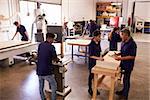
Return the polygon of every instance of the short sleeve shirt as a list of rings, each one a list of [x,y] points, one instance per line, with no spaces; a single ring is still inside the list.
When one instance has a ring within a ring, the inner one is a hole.
[[[100,43],[99,41],[97,45],[93,40],[92,40],[90,44],[89,45],[89,56],[94,56],[100,57],[101,47],[100,48]],[[91,70],[96,64],[96,59],[91,58],[89,57],[89,69]]]
[[[26,28],[22,25],[21,25],[18,27],[17,28],[16,32],[19,32],[21,34],[22,38],[22,40],[27,41],[28,41],[28,38],[25,32],[26,32]]]
[[[128,42],[122,42],[121,47],[121,57],[130,56],[136,56],[137,46],[135,42],[131,37]],[[122,60],[120,64],[121,68],[128,71],[132,71],[133,69],[134,64],[135,60]]]
[[[44,42],[43,42],[39,45],[38,50],[38,57],[37,61],[38,59],[37,64],[37,75],[39,75],[44,76],[53,74],[53,70],[54,70],[52,63],[52,60],[57,57],[56,53],[55,48],[53,45],[46,41]]]

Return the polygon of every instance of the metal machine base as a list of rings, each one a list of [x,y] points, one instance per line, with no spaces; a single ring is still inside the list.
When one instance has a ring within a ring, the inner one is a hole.
[[[65,73],[67,72],[67,68],[66,70],[65,65],[67,65],[70,61],[66,62],[63,62],[53,63],[54,67],[54,71],[55,77],[57,84],[57,89],[56,94],[57,92],[57,97],[62,98],[57,100],[64,100],[65,97],[71,92],[71,88],[69,86],[65,86]],[[45,83],[45,89],[46,93],[51,93],[51,90],[49,89],[49,85],[47,81]]]

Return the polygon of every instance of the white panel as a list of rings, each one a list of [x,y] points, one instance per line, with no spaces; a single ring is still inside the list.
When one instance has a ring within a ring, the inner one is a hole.
[[[135,5],[135,12],[134,16],[136,17],[136,16],[142,19],[148,19],[148,17],[150,21],[150,12],[149,14],[150,10],[150,2],[136,2]]]
[[[88,20],[93,19],[95,20],[96,16],[95,18],[96,14],[96,0],[63,0],[62,5],[62,9],[63,9],[62,13],[64,14],[62,16],[63,20],[65,16],[66,19],[64,20],[69,21],[67,20],[78,21],[82,21],[84,16],[84,20]]]
[[[9,11],[8,4],[8,0],[0,0],[0,15],[4,15],[5,17],[9,17]]]
[[[149,1],[150,3],[150,0],[129,0],[128,5],[128,11],[127,16],[130,17],[131,17],[133,9],[133,2],[136,2],[134,1],[138,2]],[[141,11],[141,10],[140,9],[140,11]],[[143,11],[142,10],[142,12],[143,12]]]
[[[19,7],[18,6],[18,0],[0,0],[0,15],[2,15],[6,17],[4,18],[8,20],[0,20],[1,25],[0,26],[0,41],[10,40],[8,39],[12,38],[12,36],[10,35],[14,34],[14,30],[17,29],[13,27],[12,24],[14,20],[16,20],[17,15],[16,13]]]
[[[96,0],[99,2],[122,2],[124,0]]]
[[[32,1],[45,3],[57,4],[61,4],[61,1],[63,0],[25,0],[28,1]]]

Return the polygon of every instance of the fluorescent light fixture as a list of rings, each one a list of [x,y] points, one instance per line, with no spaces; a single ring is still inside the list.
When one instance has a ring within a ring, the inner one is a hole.
[[[121,5],[121,3],[111,3],[111,5]]]

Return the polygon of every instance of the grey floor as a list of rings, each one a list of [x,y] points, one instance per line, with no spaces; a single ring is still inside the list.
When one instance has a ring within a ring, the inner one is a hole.
[[[29,65],[25,62],[20,62],[16,64],[13,67],[3,66],[0,65],[0,100],[40,100],[40,98],[38,88],[38,79],[35,72],[36,66],[34,65]],[[138,51],[135,64],[134,69],[131,76],[131,86],[129,96],[129,100],[150,100],[150,75],[149,77],[150,69],[150,44],[149,42],[145,42],[141,41],[143,42],[137,42],[138,50]],[[80,57],[74,57],[74,62],[71,62],[67,67],[68,71],[66,73],[66,84],[70,86],[72,88],[72,92],[67,96],[65,100],[90,100],[91,98],[88,94],[87,89],[88,89],[87,85],[88,71],[87,66],[84,62],[84,58]],[[100,89],[101,95],[97,96],[97,100],[108,100],[108,91]],[[114,95],[115,100],[119,100],[118,96]],[[103,44],[102,43],[102,47],[106,47],[109,45],[106,43],[107,45]],[[119,86],[116,86],[116,90],[121,88],[120,84]],[[69,55],[69,54],[70,53],[66,54]]]

